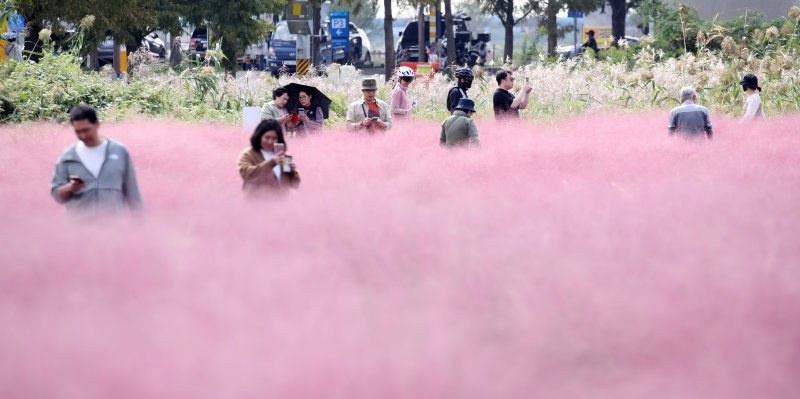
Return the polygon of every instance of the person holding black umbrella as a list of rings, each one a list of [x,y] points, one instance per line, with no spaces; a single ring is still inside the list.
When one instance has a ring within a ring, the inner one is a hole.
[[[315,87],[296,83],[291,83],[284,86],[290,96],[286,106],[289,109],[295,120],[294,129],[302,133],[307,133],[318,131],[323,127],[323,120],[328,118],[330,108],[332,101],[323,93]]]
[[[321,107],[313,104],[313,95],[305,90],[299,90],[298,94],[298,98],[300,106],[298,109],[299,121],[305,129],[306,133],[317,131],[323,127],[324,113]]]

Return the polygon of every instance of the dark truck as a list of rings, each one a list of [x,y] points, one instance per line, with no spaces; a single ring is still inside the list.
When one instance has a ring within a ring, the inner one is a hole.
[[[322,64],[328,64],[335,62],[342,64],[353,64],[359,67],[372,67],[371,46],[365,32],[351,22],[349,28],[349,54],[345,54],[342,48],[334,49],[331,45],[331,37],[327,23],[322,24],[323,34],[321,39],[319,56]],[[282,73],[293,74],[296,70],[296,45],[297,35],[290,33],[287,21],[280,21],[276,26],[275,30],[270,37],[267,59],[268,67],[272,74],[276,76]]]
[[[474,34],[468,27],[466,22],[471,20],[471,17],[462,14],[458,14],[453,17],[456,52],[456,64],[472,66],[477,65],[483,65],[491,55],[488,44],[491,38],[489,33]],[[409,22],[400,34],[400,38],[396,50],[396,61],[398,66],[402,62],[418,62],[418,23],[416,19]],[[438,25],[437,37],[440,43],[437,53],[443,65],[447,63],[447,48],[448,44],[445,35],[445,24],[443,19]],[[427,48],[430,44],[429,34],[430,24],[430,17],[426,17],[424,22],[425,42]]]

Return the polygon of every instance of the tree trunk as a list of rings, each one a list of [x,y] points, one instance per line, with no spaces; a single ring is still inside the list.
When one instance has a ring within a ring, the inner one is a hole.
[[[178,65],[182,62],[181,41],[180,42],[181,35],[181,30],[177,30],[170,33],[170,54],[169,61],[171,65]]]
[[[453,68],[450,67],[456,63],[456,53],[454,33],[451,0],[444,0],[445,8],[445,31],[447,43],[447,70],[449,75],[452,76],[453,72]]]
[[[384,0],[384,22],[385,44],[385,76],[387,81],[392,77],[395,65],[394,40],[394,36],[392,26],[393,19],[392,16],[392,0]]]
[[[418,58],[418,62],[427,62],[426,55],[425,36],[427,32],[425,29],[424,18],[425,20],[424,7],[421,1],[420,2],[418,12],[418,41],[419,45]]]
[[[115,36],[113,39],[113,69],[117,77],[121,74],[121,48],[122,44]]]
[[[514,4],[513,0],[507,0],[505,4],[506,4],[505,15],[505,20],[503,21],[503,25],[505,33],[504,50],[504,63],[509,60],[513,60],[513,46],[514,8]]]
[[[627,8],[627,0],[610,0],[612,11],[612,25],[613,45],[618,47],[618,41],[625,37],[625,31]]]
[[[552,12],[546,16],[546,25],[548,37],[548,54],[551,58],[557,56],[556,52],[557,48],[558,37],[557,14],[558,13]]]
[[[312,32],[312,63],[316,69],[320,69],[320,63],[321,63],[319,55],[320,51],[321,9],[321,2],[313,3]]]
[[[99,55],[98,50],[96,45],[94,45],[90,51],[89,49],[88,64],[88,68],[93,71],[98,71],[100,67],[99,66]]]
[[[505,33],[504,50],[504,63],[513,60],[513,26],[514,28],[513,22],[504,24]]]

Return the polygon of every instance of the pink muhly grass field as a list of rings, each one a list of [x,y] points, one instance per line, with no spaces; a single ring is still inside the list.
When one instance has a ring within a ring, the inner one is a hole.
[[[439,125],[428,121],[399,125],[388,134],[370,137],[336,131],[288,142],[304,181],[299,189],[279,201],[245,202],[235,164],[239,151],[248,145],[249,132],[237,127],[146,121],[105,124],[101,132],[126,144],[134,159],[146,209],[140,220],[102,220],[80,225],[49,197],[49,183],[58,154],[75,139],[68,126],[37,124],[0,128],[0,191],[2,259],[0,270],[0,398],[798,398],[800,387],[800,116],[791,116],[744,128],[732,120],[717,119],[714,142],[689,142],[665,136],[666,115],[588,116],[551,125],[496,126],[488,120],[479,121],[482,149],[450,151],[438,147]]]

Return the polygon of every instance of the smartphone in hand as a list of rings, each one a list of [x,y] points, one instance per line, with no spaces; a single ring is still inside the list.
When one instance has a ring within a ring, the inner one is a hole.
[[[276,154],[280,154],[284,152],[286,148],[284,143],[275,143],[273,146],[273,152]]]
[[[70,182],[74,182],[78,184],[83,184],[84,182],[79,175],[71,175],[69,178]]]

